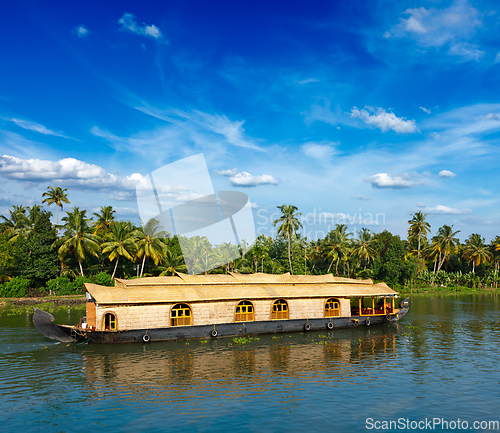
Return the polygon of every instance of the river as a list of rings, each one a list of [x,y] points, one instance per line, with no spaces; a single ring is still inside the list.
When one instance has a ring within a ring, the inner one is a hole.
[[[30,314],[0,314],[0,431],[37,431],[52,432],[71,431],[226,432],[298,431],[329,432],[385,431],[422,430],[447,431],[467,428],[473,431],[500,431],[483,423],[500,420],[500,296],[492,294],[412,297],[409,314],[400,323],[360,329],[260,336],[247,344],[239,345],[230,338],[211,339],[206,342],[199,341],[122,345],[65,345],[48,340],[37,332],[32,323]],[[76,323],[82,311],[62,308],[55,315],[57,323]]]

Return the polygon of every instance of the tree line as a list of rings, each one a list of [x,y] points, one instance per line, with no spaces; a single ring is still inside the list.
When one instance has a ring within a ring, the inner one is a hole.
[[[500,259],[500,236],[496,236],[488,245],[480,234],[473,234],[462,244],[457,237],[458,231],[445,224],[431,238],[431,226],[422,212],[415,212],[408,221],[407,239],[402,239],[386,230],[376,234],[365,228],[351,233],[347,225],[339,224],[322,239],[309,240],[301,235],[300,213],[295,205],[278,205],[281,215],[272,223],[278,228],[276,238],[260,235],[252,246],[223,244],[213,249],[205,238],[192,238],[188,247],[207,252],[200,255],[206,262],[225,263],[209,272],[214,273],[238,272],[243,273],[264,272],[320,275],[327,273],[352,278],[369,278],[387,283],[398,290],[404,286],[449,285],[476,287],[487,285],[497,285]],[[49,186],[42,196],[42,204],[56,207],[56,225],[51,222],[52,213],[36,204],[30,207],[15,204],[7,215],[0,216],[0,284],[0,297],[47,292],[62,294],[81,292],[85,281],[112,285],[114,277],[131,278],[146,276],[170,275],[187,271],[178,238],[161,231],[158,221],[152,219],[142,226],[138,226],[129,221],[117,221],[112,206],[101,206],[100,211],[89,216],[86,210],[75,207],[66,211],[59,223],[59,210],[64,211],[64,204],[70,204],[66,189]],[[232,260],[234,248],[239,249],[240,257]],[[196,269],[196,263],[190,263],[190,269]]]

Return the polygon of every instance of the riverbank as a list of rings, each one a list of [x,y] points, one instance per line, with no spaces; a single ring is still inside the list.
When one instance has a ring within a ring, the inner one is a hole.
[[[402,296],[408,296],[418,294],[444,294],[442,295],[453,294],[500,294],[500,288],[495,289],[495,288],[484,287],[480,288],[471,288],[463,286],[436,287],[428,286],[422,287],[415,287],[411,288],[405,287],[404,290],[397,292]]]
[[[69,306],[85,304],[86,300],[84,296],[80,295],[74,295],[70,296],[53,296],[41,297],[19,298],[0,298],[0,307],[13,306],[31,306],[43,304],[49,304],[57,306]]]

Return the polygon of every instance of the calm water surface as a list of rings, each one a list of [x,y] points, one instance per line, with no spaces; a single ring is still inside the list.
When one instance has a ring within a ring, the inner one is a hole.
[[[199,341],[126,345],[68,345],[56,343],[38,334],[31,321],[31,315],[0,315],[0,431],[149,431],[336,431],[347,432],[366,431],[366,419],[394,421],[400,418],[416,421],[437,417],[446,421],[466,420],[471,428],[474,421],[500,420],[500,297],[496,295],[412,297],[410,311],[401,323],[360,329],[260,337],[249,344],[238,345],[228,338],[210,340],[204,345]],[[78,323],[80,312],[64,311],[55,314],[57,323]]]

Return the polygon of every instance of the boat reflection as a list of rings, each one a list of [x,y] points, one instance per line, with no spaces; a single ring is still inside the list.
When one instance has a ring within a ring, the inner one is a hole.
[[[209,340],[205,343],[198,341],[145,344],[139,349],[137,345],[98,345],[85,347],[83,353],[83,369],[88,386],[96,393],[134,393],[142,385],[141,392],[168,392],[174,396],[189,393],[199,393],[203,387],[218,392],[224,389],[248,391],[249,386],[257,389],[264,384],[268,385],[292,377],[303,377],[309,379],[335,378],[335,382],[347,381],[359,375],[359,364],[364,364],[380,370],[391,367],[390,360],[396,357],[398,335],[404,331],[401,325],[391,325],[385,328],[338,331],[332,333],[320,332],[274,336],[261,336],[241,346],[229,338]]]

